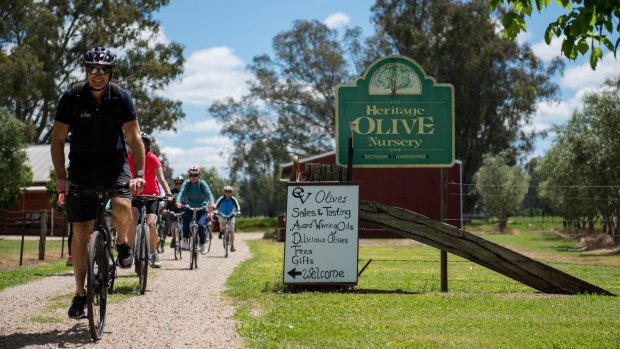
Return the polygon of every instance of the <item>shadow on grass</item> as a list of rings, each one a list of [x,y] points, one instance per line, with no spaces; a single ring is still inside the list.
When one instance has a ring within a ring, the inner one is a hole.
[[[54,330],[48,332],[38,333],[16,333],[0,336],[0,348],[23,348],[33,346],[50,346],[65,347],[69,344],[80,345],[84,345],[92,342],[87,322],[79,322],[66,331]]]

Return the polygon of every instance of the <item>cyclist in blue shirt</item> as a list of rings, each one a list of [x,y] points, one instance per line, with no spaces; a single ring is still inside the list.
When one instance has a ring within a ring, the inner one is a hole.
[[[213,195],[206,181],[199,179],[200,171],[200,167],[193,165],[188,169],[189,179],[184,182],[177,198],[177,207],[182,208],[184,203],[193,208],[198,208],[202,206],[209,205],[208,215],[205,211],[197,212],[196,220],[199,228],[198,232],[200,239],[200,252],[204,254],[206,250],[205,244],[206,240],[206,229],[205,225],[207,220],[211,215],[212,204],[214,201]],[[190,231],[189,227],[193,214],[191,210],[185,209],[183,215],[183,240],[181,243],[181,248],[185,249],[189,248],[188,240],[190,235]]]
[[[224,186],[224,196],[222,196],[216,201],[215,206],[215,210],[219,212],[218,216],[222,217],[226,217],[229,219],[225,223],[228,227],[230,235],[231,252],[235,252],[234,243],[235,216],[239,216],[241,212],[240,206],[237,199],[232,195],[234,189],[230,186]],[[222,233],[224,230],[224,219],[220,219],[220,233],[218,238],[222,239]]]

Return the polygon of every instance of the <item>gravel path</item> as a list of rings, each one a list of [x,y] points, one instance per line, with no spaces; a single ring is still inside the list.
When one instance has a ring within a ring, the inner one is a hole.
[[[245,240],[261,238],[262,234],[243,234],[237,235],[236,247],[237,251],[224,258],[220,240],[214,240],[209,255],[199,257],[197,270],[189,270],[189,256],[184,253],[183,260],[175,261],[171,250],[167,247],[165,253],[161,256],[162,268],[149,270],[149,281],[145,295],[128,297],[118,304],[108,304],[105,332],[102,339],[96,344],[92,343],[88,329],[88,320],[69,320],[66,315],[74,282],[72,272],[59,276],[50,277],[27,284],[0,291],[0,348],[36,348],[40,347],[59,348],[84,347],[119,348],[242,348],[242,341],[236,332],[237,324],[231,318],[235,310],[229,299],[222,296],[226,280],[236,266],[250,255]],[[52,298],[67,295],[59,301],[64,306],[54,306]],[[131,269],[121,270],[119,280],[123,280],[123,275],[131,275]],[[58,319],[49,323],[39,320],[47,318]]]

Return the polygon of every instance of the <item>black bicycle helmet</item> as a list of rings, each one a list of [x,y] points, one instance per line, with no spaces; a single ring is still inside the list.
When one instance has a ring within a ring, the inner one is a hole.
[[[82,62],[84,66],[91,65],[99,65],[111,67],[115,67],[118,64],[116,56],[104,47],[96,47],[84,53],[82,58]]]
[[[152,139],[150,135],[144,132],[141,132],[140,135],[143,142],[144,143],[152,144]]]

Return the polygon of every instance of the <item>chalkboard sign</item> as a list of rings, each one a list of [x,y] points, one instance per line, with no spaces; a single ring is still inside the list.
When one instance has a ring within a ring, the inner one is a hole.
[[[310,183],[289,183],[288,190],[283,280],[284,284],[330,284],[357,285],[359,202],[359,185],[350,183],[330,183],[312,182]]]

